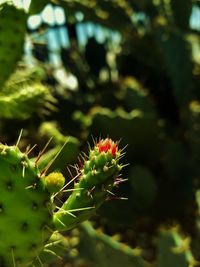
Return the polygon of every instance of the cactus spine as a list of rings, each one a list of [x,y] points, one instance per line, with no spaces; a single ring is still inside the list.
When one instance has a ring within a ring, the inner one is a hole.
[[[1,171],[0,176],[0,234],[2,242],[0,244],[0,266],[10,267],[15,266],[25,267],[30,265],[34,259],[38,257],[53,232],[57,230],[67,230],[74,227],[94,214],[96,210],[105,200],[116,183],[116,178],[122,167],[118,164],[122,153],[118,148],[117,144],[109,139],[105,139],[96,144],[94,148],[90,150],[88,158],[84,160],[83,165],[78,172],[77,176],[71,180],[76,182],[74,189],[63,205],[55,208],[54,199],[66,187],[63,175],[56,172],[45,176],[45,172],[40,172],[37,165],[38,161],[34,162],[28,158],[29,152],[22,153],[17,146],[0,145],[0,167]]]

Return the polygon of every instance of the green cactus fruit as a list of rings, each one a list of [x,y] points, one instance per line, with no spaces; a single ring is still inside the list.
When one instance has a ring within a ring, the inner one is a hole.
[[[65,230],[70,229],[76,226],[81,222],[85,220],[94,215],[97,209],[105,200],[109,196],[110,192],[117,183],[116,177],[119,175],[119,171],[123,168],[119,164],[119,160],[122,154],[121,150],[118,150],[118,145],[108,138],[103,140],[96,144],[95,143],[94,149],[90,150],[88,158],[84,159],[83,165],[78,171],[77,177],[73,192],[63,205],[54,215],[53,220],[55,225],[58,230]]]
[[[9,146],[1,144],[0,147],[0,167],[1,171],[0,176],[0,236],[1,240],[0,245],[0,266],[10,267],[13,266],[28,266],[32,259],[38,256],[51,234],[50,228],[52,228],[50,206],[50,198],[49,193],[44,190],[43,182],[40,178],[38,168],[28,158],[26,154],[20,152],[17,146]]]
[[[63,175],[61,174],[63,173],[57,172],[53,172],[48,175],[44,177],[44,182],[45,186],[50,193],[55,193],[61,190],[63,187],[65,183],[65,179]]]
[[[0,47],[1,45],[0,54],[0,68],[1,72],[0,79],[0,90],[3,85],[8,78],[13,72],[16,67],[16,64],[20,59],[22,55],[23,51],[24,40],[26,29],[26,24],[27,14],[22,10],[16,8],[15,6],[5,3],[0,6]]]

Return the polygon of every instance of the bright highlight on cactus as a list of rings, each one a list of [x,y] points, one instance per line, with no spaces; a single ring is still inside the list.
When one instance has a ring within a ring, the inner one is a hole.
[[[82,166],[77,169],[77,175],[66,184],[64,176],[58,172],[53,172],[46,176],[38,168],[38,159],[34,162],[28,158],[30,150],[25,153],[21,152],[18,147],[19,139],[15,146],[0,145],[0,167],[1,171],[0,176],[0,237],[3,242],[0,242],[0,266],[3,267],[29,267],[34,259],[38,258],[44,248],[46,243],[54,231],[71,229],[90,217],[95,214],[98,208],[110,195],[113,188],[122,180],[117,178],[122,167],[119,163],[122,153],[118,148],[118,144],[107,138],[107,139],[101,140],[89,151],[89,155],[84,157]],[[64,204],[60,207],[54,203],[54,199],[59,197],[60,192],[64,195],[66,195]],[[73,189],[67,189],[68,185],[74,181],[75,184]],[[70,196],[67,194],[71,192]]]

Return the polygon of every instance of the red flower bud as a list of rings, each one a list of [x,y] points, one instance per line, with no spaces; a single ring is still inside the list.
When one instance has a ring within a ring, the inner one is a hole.
[[[117,150],[118,152],[118,148],[117,144],[110,139],[108,138],[100,140],[98,144],[97,145],[98,148],[100,153],[103,152],[109,152],[114,156],[116,156]]]

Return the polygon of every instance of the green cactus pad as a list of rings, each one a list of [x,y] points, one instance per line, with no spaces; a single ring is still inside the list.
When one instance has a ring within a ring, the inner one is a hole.
[[[144,259],[142,258],[143,254],[143,250],[139,247],[134,249],[125,244],[120,242],[113,237],[109,236],[105,234],[99,229],[95,229],[89,221],[82,223],[81,231],[79,247],[79,251],[80,255],[87,259],[88,263],[88,266],[99,267],[119,267],[123,266],[128,267],[150,267]]]
[[[158,254],[157,265],[155,266],[162,267],[170,267],[168,266],[177,267],[188,267],[199,266],[198,262],[195,259],[190,249],[190,241],[189,237],[183,237],[179,232],[178,226],[170,229],[166,229],[164,228],[160,230],[160,235],[158,241]]]
[[[40,252],[43,248],[46,241],[51,234],[50,230],[51,224],[49,207],[50,203],[50,198],[48,193],[44,191],[44,188],[39,176],[39,172],[32,162],[28,159],[26,155],[19,151],[18,146],[12,146],[10,147],[0,144],[0,167],[1,171],[0,176],[0,240],[0,266],[10,267],[14,266],[18,266],[22,267],[27,266],[32,262],[33,258],[37,257]]]
[[[0,5],[0,47],[1,45],[0,54],[0,68],[1,72],[0,79],[0,90],[3,85],[8,78],[13,72],[16,67],[16,63],[20,60],[23,52],[24,38],[26,30],[26,22],[27,16],[23,10],[19,10],[14,6],[6,4]]]
[[[87,219],[95,214],[97,208],[103,203],[110,193],[115,184],[115,179],[118,175],[122,167],[118,163],[121,156],[121,151],[118,151],[118,145],[108,138],[102,141],[95,145],[94,149],[90,150],[89,156],[84,162],[83,166],[78,171],[77,180],[78,180],[74,187],[74,191],[59,210],[54,214],[54,223],[57,229],[61,230],[65,230],[70,229],[76,226],[81,222]]]
[[[48,113],[48,109],[54,109],[53,102],[54,104],[55,100],[51,95],[47,87],[39,83],[33,83],[29,84],[21,84],[17,85],[13,88],[5,86],[5,87],[0,94],[0,111],[1,117],[11,119],[26,119],[30,117],[33,113],[37,112],[41,114]]]

